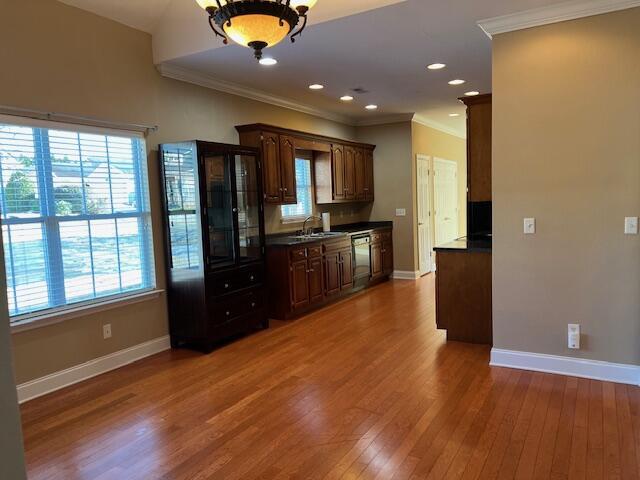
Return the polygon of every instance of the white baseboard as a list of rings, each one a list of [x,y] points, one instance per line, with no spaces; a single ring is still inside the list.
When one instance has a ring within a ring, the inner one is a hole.
[[[392,275],[393,280],[394,279],[403,280],[417,280],[420,276],[420,275],[419,271],[394,271]]]
[[[22,403],[107,372],[160,352],[170,348],[170,341],[169,336],[163,336],[135,346],[109,354],[49,375],[23,383],[17,386],[18,400]]]
[[[498,349],[494,347],[491,351],[491,358],[490,365],[495,366],[537,371],[620,383],[636,385],[640,385],[640,366],[625,364],[620,364],[594,360],[535,353]]]

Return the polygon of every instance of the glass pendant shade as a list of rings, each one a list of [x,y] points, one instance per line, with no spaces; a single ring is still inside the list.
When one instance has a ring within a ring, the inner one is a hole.
[[[263,42],[269,47],[276,45],[284,39],[290,33],[290,25],[286,22],[280,23],[279,18],[269,15],[251,14],[238,16],[233,18],[230,27],[225,23],[223,27],[225,33],[235,42],[246,47],[253,42]]]
[[[301,6],[310,9],[317,3],[317,0],[291,0],[290,5],[292,8],[296,9]]]
[[[218,6],[216,1],[214,0],[196,0],[199,6],[204,9],[206,10],[207,8],[212,7],[217,8]]]

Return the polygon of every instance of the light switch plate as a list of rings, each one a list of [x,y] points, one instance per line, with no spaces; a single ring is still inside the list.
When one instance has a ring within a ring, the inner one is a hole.
[[[406,209],[402,208],[398,208],[400,209],[396,209],[396,216],[398,217],[402,217],[406,216]]]
[[[535,234],[536,232],[536,222],[535,218],[525,218],[524,221],[524,234]]]
[[[637,235],[638,233],[638,217],[626,217],[625,220],[625,228],[624,233],[628,235]]]

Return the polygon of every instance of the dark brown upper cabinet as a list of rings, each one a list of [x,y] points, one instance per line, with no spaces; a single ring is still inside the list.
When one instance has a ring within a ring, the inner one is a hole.
[[[281,177],[282,199],[282,204],[297,204],[297,199],[296,179],[295,166],[296,156],[294,138],[287,136],[280,136],[280,165]]]
[[[296,192],[295,167],[296,149],[312,151],[314,159],[314,182],[317,204],[360,202],[374,202],[373,145],[359,143],[262,124],[236,126],[240,136],[240,144],[260,148],[263,156],[263,172],[264,202],[272,204],[293,204],[297,203]]]
[[[334,145],[332,148],[331,168],[332,172],[333,200],[343,200],[347,198],[347,187],[345,181],[346,164],[345,149],[342,145]]]
[[[279,203],[282,201],[281,172],[279,157],[280,144],[278,135],[264,132],[261,136],[261,141],[263,168],[264,190],[264,196],[265,202],[272,203]]]
[[[364,149],[363,152],[365,173],[364,188],[364,201],[374,201],[374,167],[373,150],[368,149]]]
[[[487,202],[492,200],[491,166],[492,160],[492,94],[473,96],[459,99],[467,106],[467,168],[468,202]]]
[[[241,145],[260,148],[262,155],[263,187],[265,203],[274,204],[297,204],[297,195],[295,175],[295,138],[267,130],[257,130],[240,133],[240,141]]]
[[[345,170],[344,174],[345,194],[345,199],[352,200],[356,199],[355,173],[356,151],[356,149],[352,147],[345,147]]]

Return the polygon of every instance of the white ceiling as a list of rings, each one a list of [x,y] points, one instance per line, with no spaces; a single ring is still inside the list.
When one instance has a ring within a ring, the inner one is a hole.
[[[240,90],[246,88],[335,115],[354,123],[370,122],[384,117],[415,112],[427,122],[462,135],[465,129],[464,110],[457,98],[469,90],[491,92],[491,41],[476,24],[478,20],[560,3],[556,0],[351,0],[320,0],[310,14],[311,24],[295,44],[285,41],[265,53],[279,60],[276,67],[263,67],[257,64],[250,50],[236,45],[221,47],[221,41],[210,32],[205,15],[193,0],[61,0],[67,3],[153,33],[155,63],[182,69],[236,86]],[[370,93],[358,95],[352,104],[341,103],[337,98],[355,88],[363,88]],[[444,70],[427,71],[426,64],[442,61],[448,65]],[[307,88],[310,83],[323,83],[326,89],[313,93]],[[454,87],[446,83],[453,78],[466,79],[466,84]],[[379,104],[378,112],[370,112],[363,110],[367,103]],[[460,117],[452,118],[449,113],[460,113]]]

